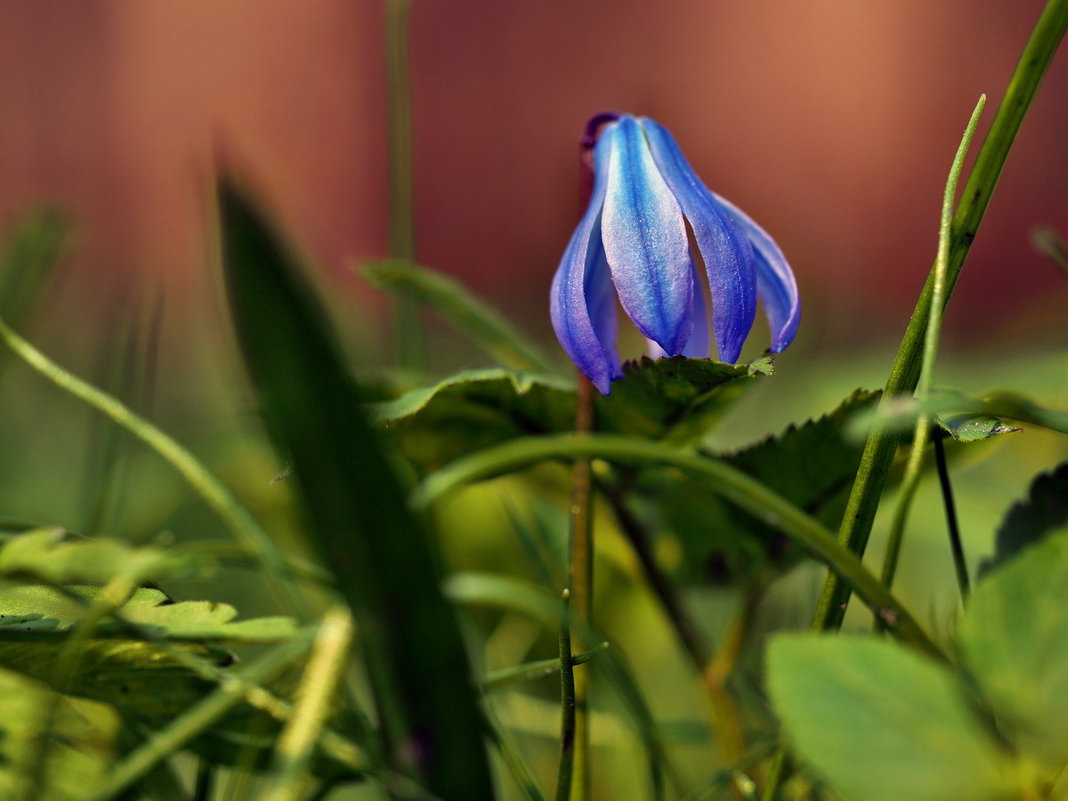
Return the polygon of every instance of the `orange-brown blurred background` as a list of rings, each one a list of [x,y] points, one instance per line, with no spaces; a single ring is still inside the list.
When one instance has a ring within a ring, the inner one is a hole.
[[[992,98],[980,130],[989,124],[1021,48],[1043,5],[1042,0],[782,0],[521,2],[414,0],[411,19],[416,231],[420,261],[463,278],[509,307],[540,336],[550,336],[543,298],[576,214],[576,142],[587,116],[605,108],[651,115],[670,128],[708,184],[743,207],[776,236],[796,268],[806,306],[799,342],[823,346],[897,337],[934,254],[941,188],[962,128],[980,92]],[[84,307],[106,308],[114,287],[162,277],[170,307],[194,315],[200,303],[214,302],[206,193],[215,146],[237,154],[288,229],[359,305],[385,307],[348,272],[349,261],[384,256],[387,248],[387,149],[382,1],[378,0],[182,0],[6,0],[0,9],[0,217],[46,199],[65,205],[80,223],[77,249],[65,265],[66,285]],[[1028,244],[1029,228],[1043,222],[1068,232],[1068,56],[1056,58],[1016,145],[955,299],[948,332],[957,344],[1019,334],[1054,337],[1068,285]]]

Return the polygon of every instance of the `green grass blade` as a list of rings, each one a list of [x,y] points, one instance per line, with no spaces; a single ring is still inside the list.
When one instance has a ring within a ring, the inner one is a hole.
[[[16,328],[21,328],[32,309],[52,269],[64,253],[68,242],[69,223],[65,215],[53,209],[45,209],[28,214],[16,221],[8,232],[0,260],[0,313]]]
[[[548,362],[542,353],[499,312],[476,296],[457,280],[432,270],[397,261],[385,261],[364,265],[361,272],[372,283],[381,288],[429,305],[454,327],[468,336],[500,364],[513,369],[550,372]]]
[[[427,533],[409,511],[406,496],[374,431],[363,416],[358,386],[351,380],[322,312],[299,273],[295,260],[238,187],[223,181],[219,191],[227,282],[237,331],[248,369],[259,395],[268,429],[281,449],[289,454],[312,545],[335,575],[340,592],[353,611],[386,739],[387,754],[399,773],[422,773],[432,794],[448,799],[494,797],[483,738],[484,724],[457,621],[440,588],[441,575]]]
[[[985,213],[1009,151],[1041,80],[1068,27],[1068,0],[1050,0],[1037,23],[1021,55],[1003,100],[979,151],[952,222],[949,257],[945,278],[945,296],[948,301]],[[868,438],[839,534],[839,541],[855,553],[863,554],[900,437],[897,432],[876,428]],[[933,300],[935,277],[933,269],[918,300],[884,389],[884,404],[915,390],[919,378],[920,358]],[[825,583],[813,620],[813,628],[819,630],[836,629],[842,624],[851,589],[832,573]]]

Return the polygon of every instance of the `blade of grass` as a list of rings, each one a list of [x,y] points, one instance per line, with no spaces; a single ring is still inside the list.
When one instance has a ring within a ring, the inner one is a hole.
[[[386,261],[363,265],[360,271],[375,286],[429,305],[454,327],[466,335],[503,366],[521,370],[548,372],[550,368],[544,355],[496,309],[483,301],[457,280],[432,270],[402,262]]]
[[[227,283],[237,332],[247,366],[262,403],[266,426],[281,451],[290,455],[310,543],[337,578],[338,589],[353,612],[386,743],[387,758],[398,775],[423,776],[431,793],[444,798],[493,798],[483,732],[485,728],[457,620],[440,587],[441,577],[430,537],[409,510],[407,499],[375,432],[363,416],[359,386],[351,378],[321,311],[302,278],[295,258],[237,185],[223,180],[219,192]]]
[[[275,647],[259,658],[234,671],[228,682],[222,685],[131,753],[114,768],[107,780],[89,796],[89,801],[105,801],[116,796],[160,762],[172,755],[244,699],[249,684],[258,685],[267,681],[301,658],[312,644],[316,632],[314,628],[305,631],[288,642]]]
[[[312,783],[309,766],[318,741],[333,710],[333,701],[346,665],[353,636],[352,618],[344,607],[336,607],[327,611],[323,618],[316,641],[297,691],[292,714],[287,720],[277,742],[274,760],[274,785],[266,796],[267,801],[298,801],[305,796]]]
[[[673,466],[703,480],[723,497],[761,519],[772,522],[817,558],[827,564],[852,587],[890,624],[891,631],[941,661],[947,658],[914,617],[864,566],[858,557],[846,549],[823,525],[746,474],[722,461],[661,443],[614,435],[582,435],[566,434],[517,439],[476,453],[458,460],[428,477],[413,491],[412,500],[417,507],[425,508],[449,492],[465,484],[517,470],[545,460],[590,457],[626,464],[661,464]]]
[[[7,233],[0,261],[0,313],[16,328],[21,328],[31,314],[52,270],[68,247],[70,225],[66,215],[54,209],[46,209],[32,212],[15,221]]]
[[[1049,0],[1022,53],[1001,104],[981,147],[964,189],[953,221],[945,283],[947,300],[951,294],[985,213],[1009,151],[1041,80],[1068,27],[1068,0]],[[840,543],[856,554],[864,554],[879,503],[900,438],[900,433],[877,426],[868,437],[838,535]],[[920,357],[933,299],[935,277],[931,272],[916,305],[884,389],[883,405],[915,390],[919,377]],[[832,573],[826,580],[813,619],[813,630],[829,630],[840,628],[851,593],[848,584]]]
[[[933,374],[941,328],[941,323],[947,300],[948,265],[950,249],[951,222],[957,186],[964,160],[987,97],[982,94],[969,120],[953,160],[944,190],[941,210],[937,252],[933,273],[932,296],[916,393],[916,397],[922,400],[930,395],[933,383]],[[882,582],[888,589],[892,587],[909,512],[921,479],[922,464],[928,442],[932,420],[927,414],[921,414],[918,418],[898,504],[893,519],[882,571]],[[882,627],[877,618],[876,625]]]
[[[46,357],[0,319],[0,340],[29,366],[57,386],[103,414],[144,443],[179,473],[199,496],[221,519],[243,546],[257,555],[262,562],[269,587],[283,608],[306,621],[310,618],[307,606],[290,572],[284,556],[268,534],[222,483],[189,451],[167,434],[123,405],[120,401],[70,373]]]

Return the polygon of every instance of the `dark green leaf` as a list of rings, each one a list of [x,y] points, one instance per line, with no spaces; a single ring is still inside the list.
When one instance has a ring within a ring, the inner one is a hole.
[[[698,483],[662,469],[640,473],[635,487],[646,499],[642,511],[649,527],[673,537],[682,551],[669,567],[677,581],[698,582],[764,581],[795,564],[804,553],[770,521],[759,520],[707,491]],[[789,429],[739,452],[721,458],[750,475],[831,528],[837,528],[860,459],[862,446],[845,434],[852,417],[874,407],[879,394],[858,390],[828,415]]]
[[[373,412],[399,451],[425,473],[435,470],[468,453],[521,436],[569,431],[574,427],[575,397],[574,388],[551,377],[497,369],[463,372],[433,387],[415,390],[392,402],[376,405]],[[613,383],[611,395],[595,398],[596,427],[599,432],[633,434],[682,443],[699,440],[759,374],[750,375],[746,366],[733,366],[707,360],[678,358],[654,360],[644,359],[624,365],[625,378]]]
[[[1040,475],[1032,482],[1027,499],[1014,505],[1008,512],[996,534],[995,541],[995,554],[983,567],[983,571],[995,568],[1009,560],[1026,547],[1043,539],[1051,532],[1068,526],[1068,463],[1064,463],[1052,472]]]
[[[248,369],[260,396],[267,424],[281,452],[289,454],[308,524],[309,540],[336,577],[339,589],[354,612],[387,743],[386,751],[398,770],[409,771],[415,759],[432,793],[446,799],[494,797],[482,736],[483,722],[457,621],[440,588],[440,574],[428,535],[408,511],[407,499],[372,427],[365,421],[358,388],[352,381],[320,308],[309,291],[292,256],[240,189],[225,180],[219,190],[226,274],[235,323]]]
[[[929,801],[1000,801],[1007,798],[1024,798],[1018,771],[998,749],[966,704],[959,686],[948,670],[890,641],[843,636],[787,635],[773,639],[768,652],[768,688],[787,737],[801,757],[851,801],[901,801],[908,798]]]

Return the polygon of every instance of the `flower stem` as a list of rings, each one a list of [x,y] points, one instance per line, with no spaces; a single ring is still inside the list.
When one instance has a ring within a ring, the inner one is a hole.
[[[1022,53],[1001,105],[979,152],[953,220],[949,255],[945,279],[945,296],[948,300],[986,210],[1009,151],[1046,69],[1068,26],[1068,0],[1050,0]],[[839,534],[839,541],[856,554],[864,554],[881,494],[899,441],[899,434],[877,424],[867,440]],[[933,300],[935,277],[932,273],[928,278],[907,328],[884,390],[883,403],[914,391],[918,383],[920,356]],[[814,630],[830,630],[840,628],[850,596],[850,588],[831,573],[824,586],[812,623]]]
[[[577,718],[576,684],[572,652],[570,617],[570,592],[565,589],[563,593],[563,605],[559,645],[559,664],[561,680],[561,749],[556,796],[556,801],[569,801],[573,787]]]
[[[389,148],[389,250],[391,258],[402,264],[415,264],[412,159],[412,130],[409,44],[410,0],[386,0],[385,31]],[[409,298],[395,295],[393,299],[393,325],[398,361],[403,368],[420,371],[425,361],[419,303]]]
[[[569,602],[570,612],[579,630],[588,630],[592,621],[593,565],[594,542],[592,520],[592,468],[590,456],[582,456],[574,461],[572,473],[572,503],[570,513],[569,572]],[[581,801],[588,797],[590,784],[588,695],[589,691],[589,671],[580,671],[574,678],[574,736],[571,793]],[[579,372],[576,413],[575,434],[580,438],[589,436],[593,430],[593,384]],[[571,650],[583,650],[583,643],[572,643]]]
[[[943,499],[953,560],[962,602],[966,602],[970,591],[970,581],[958,521],[945,453],[943,437],[935,437],[934,446],[936,462]]]

